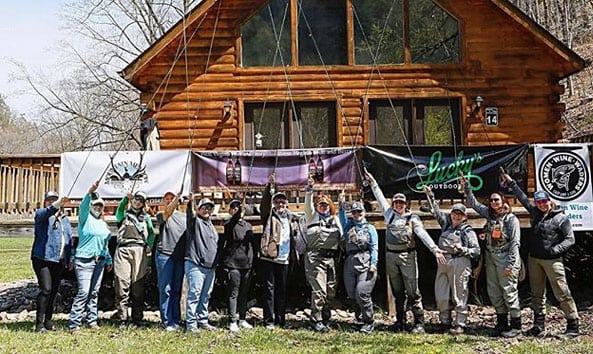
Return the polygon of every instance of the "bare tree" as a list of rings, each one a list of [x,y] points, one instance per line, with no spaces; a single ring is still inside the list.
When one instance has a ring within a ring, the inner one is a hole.
[[[64,78],[56,80],[55,71],[49,74],[31,73],[19,65],[20,76],[41,99],[39,128],[43,137],[50,137],[58,151],[71,151],[93,149],[137,149],[141,145],[137,133],[139,120],[142,110],[139,104],[139,93],[116,74],[161,36],[186,13],[202,0],[74,0],[64,6],[62,15],[69,38],[60,50],[65,64],[59,69],[67,72]]]

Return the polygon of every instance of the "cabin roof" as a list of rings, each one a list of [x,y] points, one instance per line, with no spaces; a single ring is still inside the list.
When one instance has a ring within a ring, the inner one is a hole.
[[[196,26],[212,11],[220,11],[226,13],[224,18],[238,25],[260,8],[266,4],[269,0],[242,0],[238,1],[204,0],[190,11],[187,15],[170,28],[165,34],[156,41],[119,73],[127,81],[140,88],[139,78],[142,74],[144,69],[148,68],[153,60],[171,45],[183,39],[184,29]],[[556,59],[563,69],[557,73],[559,78],[563,78],[581,70],[587,66],[587,62],[575,52],[555,37],[544,28],[525,14],[517,7],[508,0],[487,0],[495,5],[505,14],[521,25],[524,29],[543,45],[548,47],[559,56]]]

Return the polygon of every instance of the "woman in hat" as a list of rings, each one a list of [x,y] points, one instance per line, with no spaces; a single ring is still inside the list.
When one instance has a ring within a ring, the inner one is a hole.
[[[471,258],[479,257],[480,249],[476,234],[473,229],[467,222],[467,214],[466,207],[460,203],[454,204],[451,209],[450,215],[445,215],[435,201],[431,189],[426,186],[425,191],[434,216],[441,227],[441,234],[438,241],[438,246],[444,253],[446,261],[443,265],[439,262],[435,279],[435,298],[442,327],[451,327],[449,332],[454,335],[461,334],[465,331],[468,310],[467,305],[469,293],[469,281],[471,273]],[[455,319],[452,321],[452,310],[455,310]]]
[[[218,246],[219,238],[218,233],[211,220],[211,215],[215,205],[209,198],[200,198],[194,213],[194,194],[192,193],[186,209],[187,225],[187,247],[185,261],[185,272],[188,284],[188,291],[186,309],[186,331],[190,333],[197,333],[200,329],[214,332],[217,328],[208,323],[208,306],[215,279],[215,272],[218,260]]]
[[[506,202],[502,193],[494,192],[489,195],[488,205],[481,204],[476,198],[470,185],[463,175],[459,180],[465,191],[469,205],[481,216],[487,220],[483,230],[485,247],[485,256],[486,278],[488,294],[497,314],[497,323],[493,334],[497,336],[515,337],[521,333],[521,309],[518,289],[519,273],[521,266],[521,260],[519,252],[520,242],[520,223],[518,218],[512,213],[511,208]],[[510,314],[510,327],[509,324],[509,312]]]
[[[186,215],[178,210],[178,206],[182,198],[180,192],[176,193],[169,191],[164,194],[163,199],[166,205],[164,211],[157,213],[156,217],[159,227],[160,232],[156,244],[156,262],[157,276],[159,291],[159,300],[161,320],[161,324],[166,331],[174,331],[180,328],[181,322],[181,309],[180,305],[184,274],[184,262],[186,246],[186,230],[187,226]]]
[[[364,208],[362,202],[354,202],[350,209],[352,219],[347,219],[345,207],[345,197],[342,192],[339,199],[340,204],[339,217],[344,231],[342,237],[345,242],[346,259],[344,265],[343,277],[348,298],[358,304],[357,319],[363,322],[358,331],[365,333],[371,333],[374,328],[374,313],[372,297],[372,293],[377,277],[378,247],[378,236],[375,227],[366,220]]]
[[[531,291],[531,305],[534,315],[534,325],[526,334],[536,336],[545,334],[546,288],[546,279],[550,282],[554,294],[567,320],[567,326],[564,334],[568,336],[579,336],[579,318],[576,306],[567,283],[563,259],[563,255],[576,243],[570,221],[563,211],[550,198],[549,194],[544,191],[538,191],[534,193],[534,204],[530,202],[526,195],[508,174],[503,174],[506,183],[510,185],[515,195],[530,214],[531,218],[532,234],[529,240],[529,253],[528,262],[529,280]]]
[[[224,225],[224,233],[220,241],[219,249],[222,249],[221,261],[227,277],[229,327],[229,331],[236,332],[240,329],[250,329],[254,327],[246,321],[247,307],[251,277],[251,270],[253,262],[254,250],[253,244],[254,240],[252,228],[251,224],[242,218],[242,213],[243,209],[241,200],[234,199],[229,204],[229,214],[231,217]]]
[[[339,246],[342,233],[342,229],[340,221],[336,214],[336,209],[330,197],[324,194],[313,197],[315,180],[309,176],[305,197],[306,246],[305,261],[305,272],[307,280],[311,288],[311,316],[313,329],[318,332],[328,332],[327,325],[331,317],[331,310],[327,305],[335,296],[337,283],[336,278],[336,264],[335,260],[339,255]]]
[[[58,192],[48,191],[44,197],[44,207],[37,210],[34,217],[35,224],[34,237],[31,254],[32,266],[37,277],[40,290],[37,298],[35,331],[42,332],[55,329],[52,319],[55,303],[63,271],[70,256],[72,237],[72,231],[70,222],[67,216],[61,212],[61,208],[70,201],[68,197],[59,198]]]
[[[78,284],[78,291],[73,301],[68,324],[71,333],[79,331],[82,324],[83,314],[86,310],[86,321],[90,328],[95,330],[99,328],[97,321],[98,317],[97,300],[104,269],[111,272],[112,266],[112,259],[110,255],[108,246],[111,237],[111,233],[106,223],[102,218],[105,202],[94,193],[98,187],[100,181],[96,181],[90,187],[80,205],[78,223],[78,237],[74,238],[74,250],[72,259],[70,263],[70,268],[74,267]]]

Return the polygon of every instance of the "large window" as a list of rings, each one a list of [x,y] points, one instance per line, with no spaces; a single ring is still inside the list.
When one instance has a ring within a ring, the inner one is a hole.
[[[460,104],[458,99],[446,99],[432,100],[427,99],[423,100],[369,100],[370,144],[391,144],[402,145],[407,143],[411,145],[452,145],[461,143],[459,127],[460,117]]]
[[[430,0],[414,0],[410,2],[410,37],[411,59],[411,63],[450,63],[459,62],[459,28],[458,21],[445,11]]]
[[[460,25],[458,20],[432,0],[352,0],[352,7],[347,7],[347,0],[270,0],[268,4],[241,26],[242,50],[242,65],[246,67],[291,65],[295,59],[300,66],[321,65],[346,65],[351,61],[357,65],[429,63],[456,63],[460,61]],[[353,57],[350,61],[348,47],[349,35],[353,35]],[[296,16],[291,16],[291,9],[296,10]],[[291,24],[292,17],[296,19],[297,24]],[[292,53],[292,48],[296,48],[297,53]],[[296,29],[296,33],[290,32]]]
[[[242,65],[245,67],[256,66],[282,66],[291,65],[290,0],[272,0],[257,13],[241,26],[242,52]]]
[[[336,102],[287,102],[245,103],[245,149],[280,149],[311,148],[332,147],[337,146],[336,115]],[[261,137],[261,147],[256,144],[258,133]]]
[[[346,6],[345,0],[298,0],[298,51],[299,65],[334,65],[347,64]]]
[[[380,64],[403,63],[404,59],[403,5],[401,0],[353,0],[354,32],[354,38],[356,64]]]

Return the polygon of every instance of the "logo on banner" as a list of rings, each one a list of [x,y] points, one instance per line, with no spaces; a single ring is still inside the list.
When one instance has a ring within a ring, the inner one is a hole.
[[[106,173],[105,184],[111,185],[116,189],[124,193],[130,191],[134,188],[137,189],[142,184],[148,183],[148,175],[146,171],[146,164],[143,165],[143,160],[144,154],[139,152],[139,160],[131,160],[131,159],[114,162],[115,155],[110,157],[110,166]]]
[[[472,189],[477,190],[481,189],[484,183],[483,179],[474,173],[475,167],[484,159],[479,152],[468,156],[464,156],[464,152],[460,151],[450,163],[443,162],[442,151],[435,151],[430,157],[428,165],[422,164],[418,164],[407,172],[407,183],[410,188],[418,192],[422,191],[425,185],[429,186],[434,190],[460,189],[458,181],[460,172],[463,173]],[[420,177],[421,181],[417,182],[414,187],[410,186],[410,181],[414,180],[416,175]]]
[[[582,195],[585,191],[589,182],[589,174],[587,170],[585,161],[578,155],[569,151],[556,151],[547,156],[542,162],[539,168],[540,181],[544,189],[554,198],[561,201],[567,201],[575,199]]]

